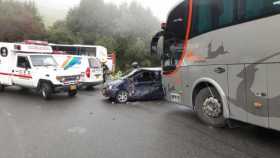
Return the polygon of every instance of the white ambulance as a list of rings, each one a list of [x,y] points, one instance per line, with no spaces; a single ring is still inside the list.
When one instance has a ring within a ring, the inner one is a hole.
[[[67,92],[70,97],[76,96],[77,92],[77,86],[80,79],[80,72],[72,70],[66,70],[62,68],[58,67],[57,63],[51,54],[53,51],[47,42],[33,41],[26,41],[22,43],[0,43],[0,91],[2,91],[8,86],[19,86],[25,88],[30,88],[37,89],[40,93],[44,99],[48,99],[55,93],[63,92]]]
[[[53,54],[53,56],[58,64],[60,68],[62,68],[66,70],[76,70],[81,72],[80,84],[79,84],[81,87],[90,88],[94,86],[96,86],[102,83],[103,83],[103,74],[102,65],[100,61],[100,60],[95,57],[85,56],[72,55],[62,54]]]

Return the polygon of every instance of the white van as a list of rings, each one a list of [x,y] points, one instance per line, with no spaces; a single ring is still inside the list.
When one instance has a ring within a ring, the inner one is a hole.
[[[70,69],[74,69],[80,71],[81,73],[81,77],[79,83],[80,81],[80,86],[83,87],[89,88],[100,84],[103,82],[103,72],[101,63],[96,57],[82,56],[73,55],[57,54],[53,54],[53,56],[57,62],[60,67],[66,70]]]
[[[26,41],[23,43],[0,43],[0,91],[4,91],[5,87],[10,86],[18,86],[26,88],[33,88],[38,90],[41,94],[44,99],[49,99],[53,93],[66,92],[72,97],[77,94],[77,86],[80,79],[80,72],[72,70],[66,70],[58,67],[57,63],[51,54],[53,51],[51,47],[47,43],[43,42],[41,43],[37,41]]]

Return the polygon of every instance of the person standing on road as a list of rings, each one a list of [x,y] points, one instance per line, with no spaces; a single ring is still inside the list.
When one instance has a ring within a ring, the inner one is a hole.
[[[107,80],[108,75],[109,73],[109,69],[107,65],[103,63],[102,65],[103,71],[103,82],[104,84]]]

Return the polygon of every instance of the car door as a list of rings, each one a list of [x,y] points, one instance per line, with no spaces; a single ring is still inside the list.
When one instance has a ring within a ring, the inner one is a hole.
[[[151,78],[150,72],[148,71],[142,71],[133,77],[133,85],[134,89],[133,92],[131,96],[135,99],[150,99],[151,95],[151,86],[153,82]]]
[[[26,56],[18,55],[17,58],[15,68],[11,71],[13,71],[13,82],[16,86],[17,85],[25,87],[32,87],[32,83],[31,68],[30,62],[28,57]]]

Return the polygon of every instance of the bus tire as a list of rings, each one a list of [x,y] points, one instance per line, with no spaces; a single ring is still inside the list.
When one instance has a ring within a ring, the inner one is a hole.
[[[72,90],[74,91],[68,91],[68,96],[71,97],[75,97],[76,96],[78,91],[76,90]]]
[[[220,96],[216,89],[212,87],[206,87],[202,89],[201,89],[197,95],[195,99],[195,106],[194,108],[197,115],[200,119],[202,121],[207,124],[212,126],[215,127],[221,128],[226,126],[226,119],[224,118],[223,111],[223,104]]]
[[[52,87],[52,85],[51,84],[47,82],[44,82],[40,84],[40,92],[42,97],[46,100],[52,99],[51,98],[53,92]]]

